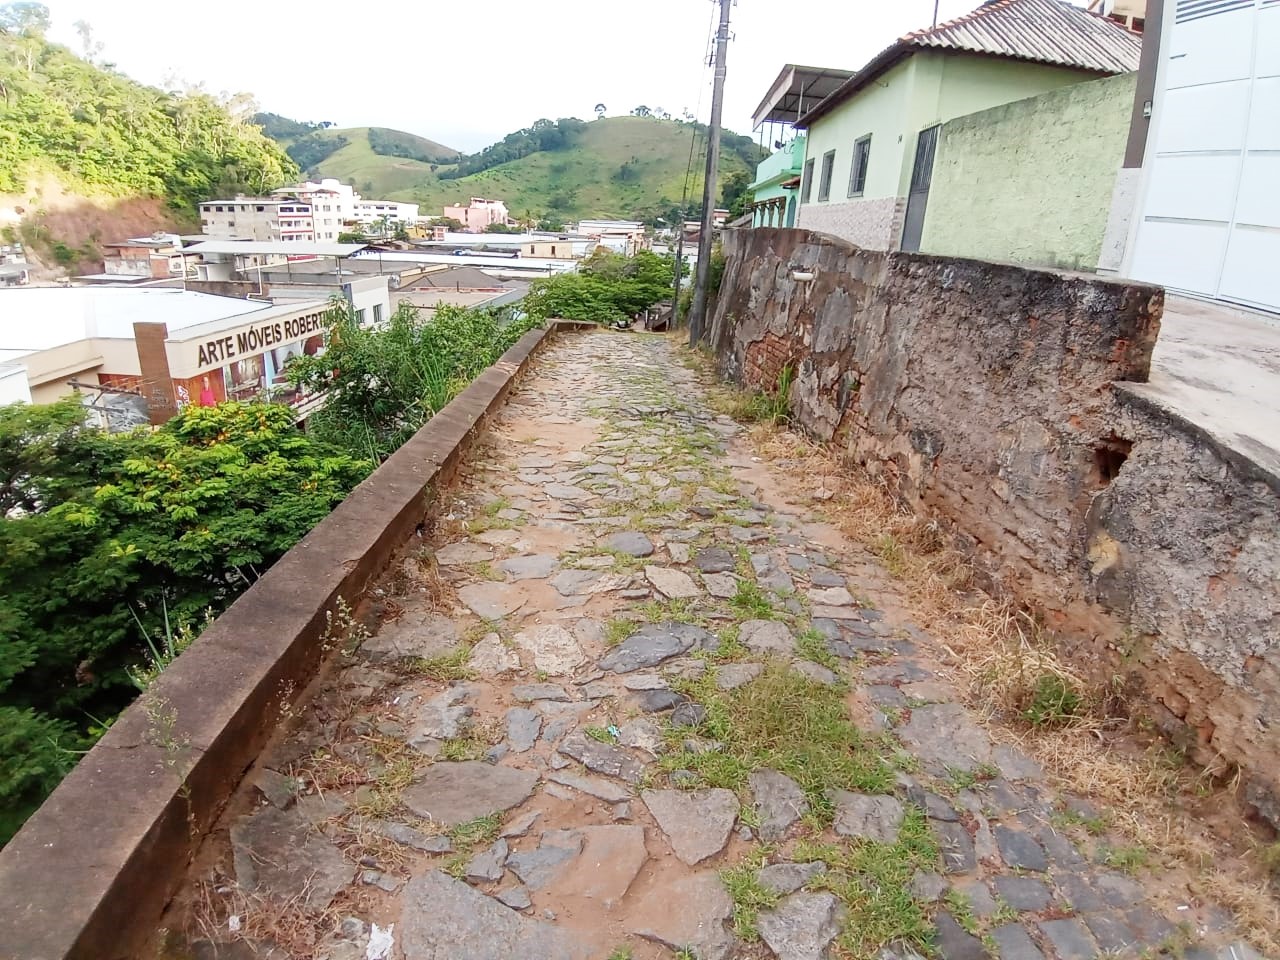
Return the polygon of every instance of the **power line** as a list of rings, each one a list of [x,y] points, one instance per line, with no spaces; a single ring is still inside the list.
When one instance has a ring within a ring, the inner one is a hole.
[[[694,166],[695,150],[700,132],[698,128],[698,118],[700,113],[702,96],[706,85],[706,73],[714,64],[714,48],[717,26],[717,5],[714,1],[709,5],[711,10],[704,47],[703,68],[698,87],[698,95],[691,125],[692,129],[689,156],[682,193],[681,208],[681,217],[685,216],[683,210],[687,207],[690,190],[690,181],[694,176]],[[697,155],[700,159],[703,155],[700,150]],[[696,189],[698,180],[694,179],[693,182]]]

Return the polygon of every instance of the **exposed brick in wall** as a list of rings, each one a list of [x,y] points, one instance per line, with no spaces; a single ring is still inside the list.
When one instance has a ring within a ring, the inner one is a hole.
[[[1274,543],[1280,512],[1275,485],[1124,391],[1123,381],[1145,381],[1164,305],[1158,288],[966,260],[856,249],[837,239],[801,230],[726,231],[726,269],[710,334],[723,374],[751,386],[772,388],[780,356],[796,364],[791,411],[803,427],[889,479],[912,509],[947,520],[994,582],[1042,612],[1076,662],[1104,678],[1124,677],[1135,694],[1134,707],[1153,716],[1199,760],[1217,769],[1242,768],[1249,798],[1271,820],[1280,824],[1280,741],[1271,718],[1280,716],[1280,659],[1274,586],[1280,574]],[[815,274],[811,283],[793,280],[795,271]]]
[[[905,198],[878,198],[803,204],[799,208],[797,224],[800,228],[831,234],[866,250],[890,250],[899,248],[905,209]]]
[[[766,332],[762,338],[747,347],[744,362],[747,380],[753,384],[769,387],[777,383],[784,368],[795,362],[795,346],[789,339]]]

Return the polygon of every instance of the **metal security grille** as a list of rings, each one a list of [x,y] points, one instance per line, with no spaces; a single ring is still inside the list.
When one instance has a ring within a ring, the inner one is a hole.
[[[935,126],[919,132],[915,159],[910,188],[912,192],[926,191],[930,188],[939,127]]]

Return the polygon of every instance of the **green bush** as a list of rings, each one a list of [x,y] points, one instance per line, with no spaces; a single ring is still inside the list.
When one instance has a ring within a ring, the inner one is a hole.
[[[57,781],[69,761],[60,751],[89,744],[94,731],[130,703],[156,658],[157,638],[198,622],[206,610],[220,612],[319,521],[367,474],[370,465],[297,430],[289,407],[269,404],[225,403],[216,407],[188,407],[159,429],[110,436],[85,424],[85,410],[75,399],[48,406],[13,405],[0,408],[0,553],[0,708],[0,803],[22,811],[2,824],[1,842]]]
[[[328,349],[323,357],[299,357],[289,366],[290,381],[316,391],[329,391],[328,403],[308,421],[311,434],[359,456],[384,460],[458,393],[540,320],[529,317],[517,320],[511,312],[441,306],[429,322],[420,322],[415,308],[402,304],[383,329],[361,328],[344,301],[335,301],[329,312]]]

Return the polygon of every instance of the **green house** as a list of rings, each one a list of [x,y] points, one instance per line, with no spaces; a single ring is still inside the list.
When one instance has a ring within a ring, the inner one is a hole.
[[[852,71],[785,64],[753,115],[753,129],[758,131],[776,151],[758,165],[752,186],[752,226],[792,227],[796,225],[800,176],[805,156],[805,136],[794,131],[794,123],[807,109],[815,106],[852,76]]]
[[[964,17],[901,37],[793,123],[807,132],[796,226],[833,234],[869,250],[920,249],[939,127],[949,120],[1080,82],[1137,70],[1142,38],[1119,24],[1062,0],[991,0]]]

